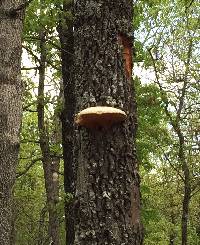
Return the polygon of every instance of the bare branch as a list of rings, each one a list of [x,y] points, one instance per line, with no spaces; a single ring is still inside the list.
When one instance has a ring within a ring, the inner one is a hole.
[[[200,181],[196,182],[198,183],[193,187],[193,189],[191,193],[191,197],[195,196],[200,190],[200,189],[199,184],[200,186]],[[198,189],[195,188],[199,187]]]
[[[196,0],[191,0],[188,6],[185,6],[185,12],[187,15],[187,12],[194,2]]]
[[[37,67],[22,67],[21,70],[37,70],[39,68]]]
[[[171,161],[170,159],[160,146],[159,147],[162,151],[165,158],[168,162],[172,168],[173,169],[177,172],[178,176],[180,177],[183,182],[184,182],[184,178],[183,177],[180,173],[179,169],[177,169]]]
[[[40,59],[38,57],[31,49],[24,45],[21,46],[35,59],[35,63],[39,62],[38,63],[40,64]]]
[[[158,74],[157,68],[156,66],[155,59],[154,59],[152,54],[151,49],[148,49],[148,51],[150,55],[151,59],[153,63],[153,66],[156,79],[156,83],[159,87],[161,93],[162,101],[164,102],[164,106],[165,112],[169,119],[171,124],[173,125],[171,126],[175,126],[175,123],[173,119],[172,118],[171,114],[168,109],[169,102],[167,97],[165,96],[165,92],[166,92],[163,88],[160,82],[160,80]]]
[[[24,144],[28,143],[32,143],[39,144],[41,142],[37,140],[33,140],[23,139],[25,140],[21,140],[20,143],[24,143]]]

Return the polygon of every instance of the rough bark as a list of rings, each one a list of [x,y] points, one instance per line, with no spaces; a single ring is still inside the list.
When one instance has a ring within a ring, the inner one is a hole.
[[[19,135],[22,113],[21,99],[22,91],[22,86],[20,77],[21,57],[21,52],[22,48],[21,41],[22,25],[23,19],[22,21],[23,14],[21,10],[16,12],[14,10],[20,2],[12,0],[4,0],[0,2],[0,241],[1,245],[10,245],[12,224],[12,190],[15,179],[16,166],[18,161],[19,143]]]
[[[52,159],[51,154],[49,142],[48,132],[45,126],[44,103],[44,92],[45,72],[47,55],[46,52],[46,35],[43,29],[40,33],[40,50],[41,54],[40,59],[39,75],[38,98],[38,103],[37,107],[38,115],[38,122],[39,136],[40,146],[42,154],[42,160],[44,173],[45,185],[47,200],[47,206],[49,217],[49,226],[48,230],[49,238],[48,240],[53,242],[54,245],[59,245],[59,221],[57,211],[57,206],[59,194],[59,181],[58,177],[59,167],[59,162]]]
[[[17,231],[15,225],[15,223],[17,219],[17,212],[14,200],[13,202],[12,209],[12,224],[11,229],[10,244],[14,245],[15,243],[16,245],[16,239]]]
[[[110,244],[121,245],[129,244],[133,245],[142,244],[143,236],[140,221],[140,197],[138,167],[135,146],[136,120],[136,110],[135,97],[133,89],[133,83],[130,72],[131,60],[130,45],[125,45],[120,38],[122,37],[130,43],[132,35],[132,1],[128,0],[86,1],[80,0],[75,2],[75,27],[74,31],[75,51],[75,89],[77,102],[76,111],[77,112],[90,106],[102,105],[111,106],[124,110],[127,114],[128,118],[123,124],[115,125],[109,128],[101,128],[94,130],[90,130],[83,128],[76,128],[76,146],[75,154],[77,167],[76,190],[76,200],[74,204],[75,216],[75,239],[74,244],[78,245],[91,244]]]
[[[59,36],[61,45],[62,73],[64,94],[64,106],[61,118],[62,122],[62,143],[63,147],[64,169],[64,183],[65,193],[73,195],[74,193],[74,172],[73,155],[74,141],[73,143],[74,135],[74,119],[75,101],[74,90],[73,67],[74,51],[73,28],[73,22],[69,15],[72,11],[73,1],[69,1],[63,0],[63,13],[62,18],[58,27]],[[72,199],[66,198],[65,210],[66,230],[66,244],[70,245],[73,244],[74,236],[74,222],[72,213],[73,211],[71,207]]]

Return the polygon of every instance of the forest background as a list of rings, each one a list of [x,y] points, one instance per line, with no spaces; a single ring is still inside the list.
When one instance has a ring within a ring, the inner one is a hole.
[[[199,48],[199,32],[200,20],[199,15],[200,5],[199,1],[162,0],[142,1],[134,1],[134,18],[133,22],[134,30],[134,80],[136,88],[138,111],[137,151],[140,167],[142,203],[142,215],[145,239],[143,244],[150,245],[181,244],[185,221],[189,225],[185,231],[188,236],[188,244],[195,245],[200,244],[200,115]],[[62,116],[63,100],[63,92],[61,70],[61,47],[59,35],[59,24],[62,19],[62,1],[47,0],[45,1],[33,0],[27,8],[23,36],[23,57],[22,70],[24,86],[23,109],[23,117],[20,152],[20,160],[17,170],[17,178],[14,190],[14,203],[13,238],[16,244],[20,245],[33,244],[45,244],[49,242],[48,233],[49,222],[46,197],[45,178],[42,160],[45,145],[41,145],[41,135],[37,127],[45,126],[45,139],[48,144],[48,151],[56,166],[54,177],[59,188],[55,194],[58,200],[56,205],[57,227],[60,239],[60,244],[65,244],[65,220],[64,207],[66,202],[70,202],[70,195],[65,194],[63,183],[62,137],[60,117]],[[44,111],[44,121],[40,123],[39,113]],[[44,81],[43,89],[39,86],[42,73]],[[73,18],[72,14],[69,10],[66,15],[69,20]],[[45,31],[45,42],[42,42],[42,35]],[[44,66],[42,71],[41,65],[45,58]],[[44,104],[44,109],[38,106]],[[31,61],[27,63],[27,57]]]

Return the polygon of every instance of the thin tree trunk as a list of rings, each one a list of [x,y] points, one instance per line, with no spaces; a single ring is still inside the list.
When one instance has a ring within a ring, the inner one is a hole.
[[[45,217],[47,210],[47,206],[46,206],[44,207],[43,207],[40,213],[39,225],[38,230],[37,241],[37,245],[43,245],[44,243],[45,238],[44,231],[45,221]]]
[[[170,234],[170,240],[169,245],[174,245],[175,243],[174,244],[175,240],[175,235],[174,234]]]
[[[183,110],[185,102],[188,83],[189,66],[192,55],[193,49],[193,41],[192,37],[189,41],[186,63],[183,86],[181,91],[181,95],[179,101],[179,105],[177,113],[176,122],[173,126],[174,126],[174,129],[177,134],[179,141],[179,160],[182,166],[182,168],[184,179],[184,194],[182,206],[182,221],[181,225],[182,229],[182,245],[187,245],[188,243],[188,229],[189,211],[189,207],[191,196],[191,179],[189,166],[185,152],[186,151],[184,134],[181,130],[181,127],[179,123],[181,119],[181,114]]]
[[[189,207],[191,191],[190,184],[186,177],[185,180],[184,195],[183,204],[182,221],[182,245],[187,245],[188,243],[188,228],[189,212]]]
[[[123,110],[127,113],[128,119],[123,123],[107,128],[89,130],[82,127],[76,129],[76,142],[75,147],[77,168],[76,189],[76,200],[74,204],[75,216],[75,239],[74,244],[79,245],[108,244],[122,245],[120,244],[135,245],[142,244],[143,238],[142,230],[140,222],[140,197],[138,167],[135,146],[136,120],[136,111],[135,96],[133,92],[133,82],[131,76],[132,64],[131,38],[132,34],[132,0],[123,1],[119,0],[96,1],[87,1],[81,0],[75,2],[75,11],[76,15],[74,32],[75,44],[75,65],[76,87],[75,87],[77,102],[76,112],[91,106],[101,105],[106,106],[112,106]]]
[[[64,167],[64,183],[65,193],[68,194],[74,195],[74,165],[73,161],[74,137],[74,119],[75,101],[74,88],[73,69],[74,49],[73,26],[73,22],[69,15],[72,11],[73,1],[69,1],[63,0],[63,13],[62,18],[58,27],[59,34],[61,46],[62,72],[63,83],[64,93],[64,107],[61,118],[62,120],[62,143],[63,147]],[[74,240],[74,222],[72,206],[72,199],[66,199],[65,208],[66,232],[66,245],[72,245]]]
[[[182,205],[182,220],[181,224],[182,230],[182,245],[187,245],[188,243],[188,229],[189,211],[189,207],[191,195],[191,191],[190,174],[189,168],[186,159],[184,151],[185,142],[184,137],[179,127],[175,127],[175,132],[176,130],[179,140],[179,158],[181,165],[182,163],[182,168],[184,176],[184,195]]]
[[[59,165],[57,161],[53,161],[51,157],[49,142],[48,132],[45,126],[44,109],[44,89],[45,75],[46,61],[47,57],[45,43],[46,35],[44,31],[40,31],[40,49],[41,55],[40,59],[39,76],[38,99],[38,104],[37,108],[38,114],[38,125],[39,131],[40,145],[42,153],[42,160],[44,172],[45,186],[47,198],[47,204],[49,216],[49,231],[48,229],[49,237],[49,241],[52,241],[54,245],[59,245],[59,223],[56,204],[58,203],[59,189],[59,178],[58,180]]]
[[[15,9],[16,5],[16,1],[12,0],[0,1],[0,245],[10,245],[11,240],[12,218],[12,190],[15,180],[16,167],[18,162],[19,144],[19,134],[21,122],[22,112],[21,98],[22,94],[22,86],[20,77],[21,59],[22,46],[21,41],[23,11],[10,11],[11,8]]]

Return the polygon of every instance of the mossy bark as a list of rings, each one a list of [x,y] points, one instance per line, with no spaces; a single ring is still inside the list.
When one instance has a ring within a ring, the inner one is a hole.
[[[75,239],[74,244],[78,245],[91,244],[110,244],[121,245],[123,244],[134,245],[142,244],[143,237],[140,219],[140,199],[138,166],[135,147],[136,121],[136,107],[133,82],[126,64],[130,64],[131,56],[126,63],[124,52],[125,48],[120,37],[122,36],[131,42],[132,34],[132,1],[128,0],[86,1],[80,0],[75,2],[75,25],[74,30],[75,52],[75,90],[77,102],[76,108],[76,112],[91,106],[102,105],[107,106],[111,106],[122,109],[127,113],[128,117],[124,123],[115,125],[111,127],[92,130],[76,127],[76,133],[75,152],[77,168],[76,187],[76,201],[74,205],[75,215]],[[129,56],[131,52],[126,52]]]

